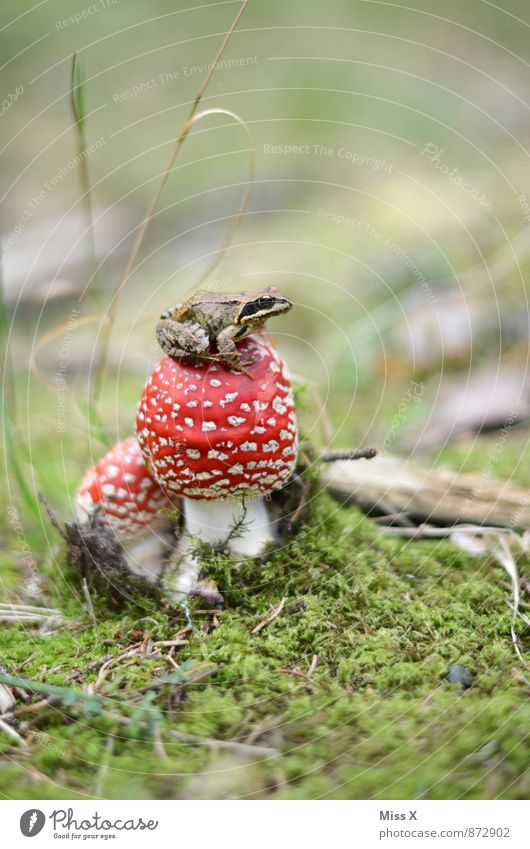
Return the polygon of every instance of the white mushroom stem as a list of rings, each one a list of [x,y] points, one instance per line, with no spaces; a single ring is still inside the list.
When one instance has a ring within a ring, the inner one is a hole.
[[[141,534],[126,542],[122,542],[124,561],[131,572],[144,578],[151,583],[155,583],[163,572],[165,559],[174,543],[174,534],[166,532],[158,532],[150,528],[148,532]]]
[[[180,556],[179,568],[173,586],[174,598],[180,600],[197,588],[200,566],[193,553],[192,538],[197,537],[213,546],[224,545],[230,555],[248,558],[260,557],[268,544],[277,541],[276,523],[272,521],[264,499],[260,498],[247,501],[243,506],[240,502],[199,500],[183,498],[184,532],[179,541],[177,552]]]
[[[228,552],[233,555],[251,558],[259,556],[268,544],[276,540],[274,525],[270,519],[266,505],[262,498],[254,499],[242,504],[238,502],[200,500],[183,498],[185,530],[189,536],[199,538],[213,546],[226,543]]]

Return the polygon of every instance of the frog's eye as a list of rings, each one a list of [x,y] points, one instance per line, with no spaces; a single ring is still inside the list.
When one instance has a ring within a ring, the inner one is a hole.
[[[240,318],[246,318],[259,315],[260,313],[265,312],[275,304],[275,298],[267,296],[262,296],[246,304],[241,311]]]

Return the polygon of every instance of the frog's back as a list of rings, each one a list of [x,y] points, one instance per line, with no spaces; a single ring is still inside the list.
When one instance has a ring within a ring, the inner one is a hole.
[[[221,292],[217,292],[205,290],[199,290],[192,297],[191,302],[194,307],[204,305],[210,304],[214,306],[218,306],[223,304],[230,305],[237,305],[241,302],[245,294],[244,292],[233,293]]]
[[[224,324],[232,313],[233,308],[237,306],[241,303],[241,293],[235,293],[211,292],[205,290],[201,290],[195,293],[187,311],[187,318],[214,327],[220,323]]]

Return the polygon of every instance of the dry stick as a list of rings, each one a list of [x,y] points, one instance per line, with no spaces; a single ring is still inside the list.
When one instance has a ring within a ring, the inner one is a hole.
[[[115,319],[118,305],[124,287],[133,269],[148,227],[168,178],[173,168],[181,148],[189,134],[196,112],[214,73],[217,65],[237,26],[250,0],[244,0],[221,45],[191,108],[183,129],[179,136],[175,147],[149,206],[128,260],[123,274],[107,313],[107,320],[103,327],[101,342],[100,374],[96,376],[96,386],[102,386],[106,365],[109,342]]]
[[[1,719],[0,720],[0,731],[4,732],[8,736],[14,740],[20,745],[27,748],[27,742],[19,735],[17,731],[8,724]]]
[[[509,528],[475,525],[457,525],[445,527],[437,527],[426,524],[422,524],[414,527],[396,527],[392,526],[388,527],[381,526],[380,529],[383,533],[390,535],[405,536],[411,538],[435,537],[436,538],[448,536],[455,532],[467,532],[478,535],[489,534],[511,534],[514,532]]]
[[[320,456],[320,461],[325,463],[346,460],[373,459],[377,454],[376,449],[370,448],[366,449],[360,449],[348,451],[336,451],[328,452]]]
[[[27,614],[8,613],[4,614],[0,614],[0,622],[8,624],[9,623],[42,624],[49,623],[53,623],[55,619],[59,620],[59,617],[52,617],[33,614]],[[58,620],[56,624],[59,624]]]
[[[303,672],[297,669],[279,668],[273,671],[277,674],[288,675],[293,677],[302,679],[306,681],[312,688],[315,682],[312,680],[310,675]]]
[[[96,797],[101,797],[103,782],[109,769],[109,760],[113,753],[114,749],[114,728],[106,743],[105,749],[100,768],[97,775],[95,794]]]
[[[312,660],[308,670],[307,675],[309,677],[311,677],[318,664],[318,657],[315,653],[312,658]]]
[[[92,620],[93,624],[97,626],[98,622],[95,613],[86,578],[83,578],[82,583],[82,589],[85,599],[90,617]]]
[[[234,741],[228,741],[211,738],[205,738],[175,730],[172,730],[171,733],[173,737],[181,742],[205,747],[212,750],[225,750],[245,755],[268,757],[275,757],[279,755],[279,751],[273,748],[254,746]]]
[[[22,707],[12,712],[12,716],[17,718],[23,715],[30,713],[34,713],[42,708],[50,706],[49,697],[48,697],[39,701]]]
[[[6,603],[0,603],[0,613],[12,611],[24,613],[36,613],[45,616],[50,616],[61,615],[61,611],[57,609],[49,608],[38,606],[22,604]]]
[[[281,601],[277,608],[274,609],[271,614],[267,617],[261,622],[251,631],[251,635],[255,635],[277,618],[283,609],[286,602],[286,596]]]
[[[157,725],[153,731],[153,751],[156,757],[163,759],[167,759],[167,754],[164,745],[160,727]]]

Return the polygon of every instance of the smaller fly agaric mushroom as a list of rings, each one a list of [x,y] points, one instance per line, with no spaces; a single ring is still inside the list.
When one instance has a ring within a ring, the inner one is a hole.
[[[123,548],[125,562],[132,572],[154,582],[162,572],[164,555],[168,552],[170,540],[174,543],[174,536],[170,534],[171,524],[169,517],[161,512],[163,508],[172,507],[171,502],[148,470],[136,438],[131,437],[117,443],[83,478],[76,495],[75,512],[80,525],[92,523],[96,518],[100,524],[113,532]]]
[[[220,362],[191,364],[175,360],[168,356],[162,359],[145,386],[137,417],[137,435],[143,454],[160,486],[182,498],[186,537],[196,536],[213,545],[224,544],[229,553],[245,557],[255,557],[262,553],[266,545],[276,540],[276,532],[265,502],[266,497],[286,484],[295,467],[297,452],[297,428],[291,387],[285,363],[264,336],[251,336],[237,347],[249,364],[245,374],[232,369]]]

